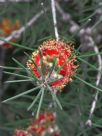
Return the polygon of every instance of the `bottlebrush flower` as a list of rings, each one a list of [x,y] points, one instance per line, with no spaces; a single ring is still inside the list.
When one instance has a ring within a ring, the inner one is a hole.
[[[3,37],[4,38],[8,36],[14,31],[19,29],[21,25],[19,20],[17,20],[14,22],[7,18],[3,19],[3,20],[0,24],[0,37]],[[8,43],[6,43],[1,47],[8,48],[13,47]],[[16,42],[16,39],[12,39],[12,42]]]
[[[38,118],[33,119],[31,124],[29,125],[27,129],[23,130],[22,129],[20,130],[16,130],[14,136],[46,136],[46,134],[49,134],[49,136],[51,135],[52,136],[60,136],[60,132],[58,126],[56,124],[56,114],[53,112],[47,112],[46,110],[46,112],[39,114]]]
[[[56,132],[56,127],[55,123],[56,119],[56,114],[52,112],[45,112],[41,114],[40,113],[39,117],[33,120],[31,125],[28,127],[27,131],[32,134],[35,134],[35,136],[45,136],[47,134],[51,134],[52,136],[56,134],[56,133],[60,133],[59,132],[58,128]]]
[[[75,63],[76,63],[76,57],[74,53],[74,49],[72,45],[73,44],[68,44],[62,41],[50,40],[49,40],[45,42],[40,46],[40,51],[38,50],[32,53],[32,60],[28,60],[27,65],[28,67],[39,80],[43,79],[42,78],[41,72],[39,72],[38,68],[37,70],[37,66],[39,69],[43,69],[41,67],[41,59],[42,59],[44,67],[44,74],[46,81],[51,82],[51,87],[54,89],[60,89],[64,88],[64,87],[68,82],[72,81],[72,77],[76,74],[75,73],[77,66]],[[50,77],[48,76],[51,71],[51,69],[52,71]],[[54,65],[54,69],[52,70],[52,68]],[[54,64],[54,60],[55,62],[55,67]],[[56,81],[52,81],[56,79]],[[36,64],[36,66],[34,65]],[[35,64],[34,63],[35,61]]]
[[[14,136],[33,136],[27,132],[28,131],[22,130],[16,130]]]
[[[29,132],[33,134],[35,134],[35,136],[45,136],[46,130],[45,126],[40,124],[34,124],[33,126],[29,126],[28,131]]]

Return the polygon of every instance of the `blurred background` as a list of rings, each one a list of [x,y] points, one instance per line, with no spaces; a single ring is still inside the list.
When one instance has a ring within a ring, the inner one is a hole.
[[[56,109],[57,117],[57,123],[59,127],[61,132],[61,136],[102,136],[102,89],[101,71],[102,38],[102,0],[56,0],[57,25],[60,37],[62,39],[69,42],[73,42],[78,55],[78,62],[77,62],[79,66],[76,75],[81,78],[74,78],[73,82],[69,83],[59,95],[63,108],[63,110]],[[32,53],[31,48],[36,49],[45,40],[54,38],[54,29],[52,17],[51,6],[51,1],[49,0],[0,0],[0,64],[0,136],[13,136],[14,130],[17,128],[23,128],[27,126],[30,121],[30,118],[32,118],[32,113],[27,111],[27,107],[36,96],[36,94],[31,94],[26,96],[7,103],[2,103],[2,101],[8,98],[25,91],[25,90],[30,89],[33,85],[32,83],[28,82],[11,83],[6,81],[17,80],[22,79],[15,74],[25,74],[20,70],[18,65],[14,62],[12,58],[15,58],[21,62],[26,68],[26,63],[28,59],[24,52],[28,53],[29,55]],[[13,39],[9,41],[19,44],[15,45],[8,44],[4,41],[7,37]],[[50,97],[51,96],[47,96],[44,102],[42,109],[44,109],[48,104]],[[92,109],[92,103],[95,102],[96,104],[94,113],[90,114],[90,110]],[[16,30],[20,30],[18,35],[12,35],[12,32]],[[90,123],[86,121],[89,119],[93,120],[92,121],[92,125],[90,128]],[[20,28],[24,27],[24,30],[20,29]],[[17,67],[14,69],[11,67]],[[11,72],[8,75],[7,72]]]

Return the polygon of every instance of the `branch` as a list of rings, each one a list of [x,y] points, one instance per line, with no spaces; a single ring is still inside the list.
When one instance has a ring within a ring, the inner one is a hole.
[[[97,58],[98,62],[97,60],[98,64],[98,72],[96,78],[96,83],[95,81],[96,86],[98,86],[100,82],[101,78],[101,74],[100,71],[102,71],[102,59],[100,54],[99,51],[98,47],[96,46],[94,41],[91,35],[92,33],[92,29],[91,28],[87,28],[85,29],[81,29],[79,35],[80,39],[82,44],[81,43],[82,49],[83,50],[85,50],[88,46],[88,48],[91,47],[92,47],[94,51],[97,55]],[[92,125],[92,117],[96,107],[96,104],[98,100],[99,91],[98,90],[95,94],[95,96],[92,103],[90,111],[88,120],[86,121],[86,125],[91,127]]]
[[[65,22],[67,21],[70,25],[70,30],[69,30],[71,33],[75,33],[79,31],[78,35],[82,44],[80,45],[82,45],[82,49],[86,49],[88,47],[92,47],[95,53],[99,55],[97,55],[98,65],[98,72],[96,78],[96,83],[95,81],[96,86],[98,86],[100,82],[101,78],[100,70],[101,72],[102,70],[102,59],[100,54],[99,53],[98,47],[96,46],[94,41],[91,35],[92,35],[92,27],[88,28],[89,27],[85,28],[82,28],[74,21],[69,13],[65,13],[57,1],[56,3],[56,7],[58,11],[62,16],[62,18]],[[91,126],[92,126],[92,122],[91,120],[96,107],[96,105],[98,98],[99,92],[97,91],[96,93],[93,101],[91,107],[88,120],[86,121],[86,125]],[[101,10],[97,11],[96,10],[96,14],[98,11],[99,16],[101,16],[102,14],[102,10],[100,11]],[[97,14],[95,15],[97,16]]]
[[[0,0],[0,3],[11,2],[31,2],[33,0]]]
[[[55,0],[51,0],[51,7],[53,19],[54,29],[56,39],[58,42],[59,38],[58,30],[57,26],[56,13]]]
[[[73,33],[79,30],[80,27],[79,26],[72,18],[70,14],[64,12],[59,3],[57,1],[56,4],[56,8],[61,15],[63,20],[63,21],[68,22],[70,26],[70,30],[68,30],[72,33]]]
[[[3,68],[0,68],[0,101],[1,103],[1,99],[4,93],[4,91],[2,87],[2,83],[3,73]],[[5,54],[5,50],[2,48],[0,48],[0,65],[4,65]],[[0,103],[0,105],[1,105],[1,104]]]
[[[17,38],[16,39],[20,38],[21,35],[24,31],[25,33],[25,30],[29,27],[35,22],[36,22],[39,17],[43,14],[44,14],[44,12],[42,9],[40,12],[36,14],[33,18],[30,18],[32,19],[28,21],[25,26],[23,26],[18,30],[12,32],[11,35],[8,36],[8,37],[1,39],[0,40],[0,46],[1,46],[7,42],[11,41],[13,38]],[[49,9],[45,8],[45,12],[46,11]],[[1,40],[2,40],[2,41],[1,42]]]
[[[99,55],[99,51],[92,38],[90,37],[89,37],[91,44],[91,45],[93,48],[96,54],[97,52],[98,56],[97,54],[98,66],[99,64],[98,68],[98,72],[96,78],[96,86],[98,86],[100,82],[101,78],[101,74],[100,71],[102,71],[102,59],[100,53]],[[97,91],[95,95],[94,99],[92,103],[89,115],[89,119],[86,121],[86,125],[90,126],[91,128],[92,124],[92,120],[91,120],[96,107],[96,104],[98,100],[99,91]]]

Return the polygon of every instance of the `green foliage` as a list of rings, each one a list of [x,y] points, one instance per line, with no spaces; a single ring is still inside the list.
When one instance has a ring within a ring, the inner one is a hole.
[[[41,43],[46,40],[54,37],[54,31],[53,27],[51,11],[50,6],[50,1],[35,0],[28,3],[18,3],[14,2],[12,3],[6,2],[0,6],[0,23],[4,17],[9,18],[14,21],[14,20],[19,19],[21,22],[22,26],[25,26],[28,21],[43,8],[43,11],[46,6],[49,10],[38,18],[36,22],[30,27],[26,29],[17,43],[9,42],[14,48],[8,49],[2,49],[6,50],[4,62],[4,66],[0,62],[0,69],[4,68],[3,69],[3,77],[0,82],[2,82],[0,89],[0,91],[3,90],[3,94],[0,98],[0,135],[3,136],[12,136],[15,129],[18,128],[26,128],[32,118],[39,115],[39,113],[45,111],[46,109],[52,111],[56,111],[57,115],[57,122],[59,127],[61,131],[61,136],[101,136],[102,126],[102,87],[100,84],[98,87],[95,85],[98,68],[97,53],[91,50],[85,50],[81,53],[80,46],[80,39],[77,34],[79,31],[72,34],[69,30],[71,25],[66,21],[64,21],[58,11],[57,12],[58,30],[59,28],[60,37],[69,41],[74,39],[75,44],[75,54],[78,54],[77,61],[79,66],[75,76],[72,82],[67,85],[63,90],[57,94],[53,92],[50,87],[50,82],[47,89],[42,87],[42,84],[36,87],[35,81],[40,82],[31,72],[26,65],[27,60],[30,59],[31,53],[36,50]],[[92,26],[92,29],[98,33],[95,37],[100,33],[99,29],[101,28],[102,16],[97,19],[96,10],[102,8],[101,0],[79,0],[69,0],[69,2],[59,0],[60,5],[65,12],[71,15],[74,21],[79,25],[80,29],[88,26]],[[99,91],[99,97],[94,114],[93,113],[92,120],[93,124],[91,128],[86,126],[85,124],[88,118],[91,107],[92,102],[96,91]],[[33,62],[42,75],[44,75],[44,68],[43,63],[41,59],[41,64],[42,66],[40,70],[39,69],[34,62]],[[100,51],[100,56],[102,53],[102,42],[95,42]],[[56,59],[55,59],[51,70],[49,74],[49,78],[55,68],[56,64]],[[41,2],[44,2],[44,7],[41,6]],[[0,40],[5,40],[0,36]],[[40,59],[42,55],[40,51]],[[93,20],[89,21],[90,17]],[[102,71],[99,71],[101,75]],[[8,103],[2,103],[2,101]],[[0,52],[1,55],[1,49]],[[0,74],[1,77],[1,71]]]

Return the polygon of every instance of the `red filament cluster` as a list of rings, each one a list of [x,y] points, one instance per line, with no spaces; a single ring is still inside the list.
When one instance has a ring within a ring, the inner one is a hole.
[[[41,114],[40,113],[39,117],[33,120],[32,121],[32,122],[28,127],[26,130],[22,130],[21,128],[21,130],[17,130],[16,129],[15,134],[14,136],[34,136],[32,135],[37,136],[46,136],[46,134],[48,134],[52,136],[60,136],[60,133],[58,128],[56,124],[55,125],[56,119],[56,114],[52,112],[45,112]]]
[[[0,37],[5,38],[8,36],[10,36],[10,34],[14,31],[19,29],[21,25],[19,20],[14,21],[14,22],[11,20],[7,18],[3,19],[3,20],[0,24]],[[7,43],[6,43],[1,47],[8,48],[12,47],[11,44]],[[12,39],[12,42],[16,42],[16,39]]]
[[[41,59],[42,59],[44,67],[44,74],[46,81],[51,82],[51,87],[55,89],[60,89],[64,88],[64,87],[68,82],[72,81],[72,78],[75,74],[75,72],[77,68],[76,61],[76,57],[74,53],[74,49],[72,43],[68,44],[62,41],[51,40],[47,40],[49,41],[43,42],[44,43],[40,46],[40,50],[41,51],[37,50],[34,52],[32,54],[31,60],[28,60],[27,64],[28,68],[32,71],[35,76],[40,80],[42,79],[42,75],[37,68],[41,69]],[[49,75],[50,71],[51,71],[53,66],[54,66],[53,70],[50,76],[49,78]],[[54,63],[55,60],[55,65]]]

